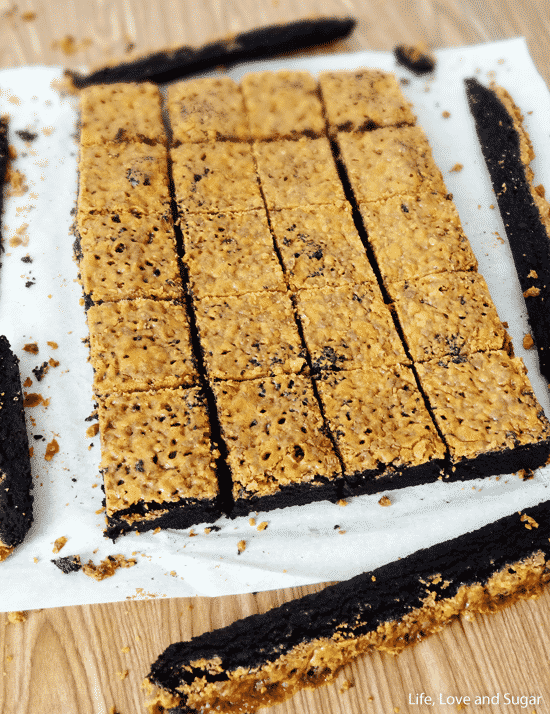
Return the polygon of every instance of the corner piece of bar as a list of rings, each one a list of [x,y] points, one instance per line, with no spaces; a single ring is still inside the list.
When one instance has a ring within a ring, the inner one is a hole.
[[[251,713],[262,707],[286,700],[301,689],[314,687],[333,680],[344,665],[363,654],[377,650],[394,653],[434,632],[463,613],[491,613],[518,600],[536,597],[550,578],[550,504],[548,500],[519,514],[515,512],[479,529],[414,553],[401,559],[260,614],[241,619],[224,628],[205,633],[188,641],[171,644],[155,662],[144,684],[152,696],[148,703],[149,714],[196,713],[206,711]]]
[[[32,481],[29,446],[24,414],[23,399],[18,362],[6,337],[0,334],[0,524],[0,562],[9,556],[15,547],[23,541],[33,521],[33,508]]]
[[[523,116],[508,93],[500,87],[486,88],[474,79],[466,79],[466,92],[481,148],[487,166],[507,235],[522,291],[524,295],[531,331],[538,353],[541,373],[550,383],[550,254],[550,207],[544,196],[543,187],[533,185],[533,172],[530,166],[534,153],[529,137],[523,125]]]

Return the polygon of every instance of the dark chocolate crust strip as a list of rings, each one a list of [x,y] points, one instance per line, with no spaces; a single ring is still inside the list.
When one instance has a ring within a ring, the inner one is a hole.
[[[0,253],[4,252],[2,229],[3,201],[3,186],[6,179],[9,156],[8,133],[8,121],[7,117],[0,117]]]
[[[25,421],[20,377],[17,357],[12,352],[7,338],[0,334],[0,561],[7,557],[13,548],[22,542],[32,523],[33,517],[32,508],[33,502],[29,447]]]
[[[327,18],[298,21],[286,24],[274,25],[246,32],[196,48],[184,47],[155,53],[113,66],[104,67],[87,75],[83,75],[70,71],[65,72],[78,90],[90,85],[130,81],[148,81],[163,83],[171,81],[221,65],[232,65],[240,62],[266,58],[283,53],[297,51],[312,46],[326,44],[350,35],[356,24],[356,19],[348,18]]]
[[[146,683],[154,697],[149,703],[150,714],[176,714],[210,710],[221,712],[252,712],[259,708],[285,699],[300,688],[314,686],[333,679],[342,666],[361,653],[375,649],[398,652],[462,613],[491,612],[516,600],[536,596],[550,577],[550,502],[545,502],[520,513],[514,513],[477,530],[413,554],[407,557],[288,603],[265,613],[238,620],[229,626],[168,647],[153,665]]]
[[[537,348],[542,376],[550,383],[550,239],[537,203],[545,200],[539,195],[537,200],[535,190],[531,185],[532,172],[528,165],[534,156],[529,140],[521,124],[521,116],[508,95],[486,88],[474,79],[466,79],[465,83],[469,107],[475,122],[476,130],[492,183],[509,242],[522,291],[524,295],[533,339]]]

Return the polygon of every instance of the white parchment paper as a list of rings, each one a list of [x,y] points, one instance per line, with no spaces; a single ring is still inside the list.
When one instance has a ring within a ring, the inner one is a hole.
[[[531,481],[522,481],[515,475],[460,483],[439,483],[390,492],[392,507],[378,506],[380,495],[356,497],[345,506],[323,503],[258,514],[257,524],[267,520],[268,528],[260,532],[245,518],[218,520],[219,530],[205,534],[203,524],[189,530],[127,535],[114,544],[103,536],[102,494],[98,472],[100,440],[86,435],[92,408],[92,370],[87,361],[86,324],[72,248],[71,224],[76,195],[77,172],[76,99],[60,95],[54,84],[62,75],[62,68],[34,67],[0,71],[0,111],[10,115],[10,142],[18,151],[12,167],[23,174],[28,188],[23,195],[6,197],[3,220],[4,248],[0,273],[0,333],[6,334],[20,360],[22,379],[33,380],[26,392],[40,394],[47,402],[27,410],[28,433],[34,452],[32,459],[36,520],[24,543],[0,567],[0,610],[16,610],[141,598],[204,595],[216,596],[345,579],[549,498],[550,467],[539,470]],[[538,371],[536,354],[521,347],[528,330],[525,307],[497,208],[466,101],[463,78],[474,76],[486,83],[493,79],[508,89],[523,112],[538,157],[533,165],[537,181],[550,189],[550,95],[521,38],[481,46],[437,51],[437,70],[432,78],[418,78],[396,65],[391,53],[366,52],[256,63],[229,72],[237,80],[246,72],[269,68],[297,67],[312,71],[366,66],[390,70],[409,82],[402,86],[427,134],[495,302],[501,319],[508,322],[516,353],[525,360],[536,395],[550,417],[548,390]],[[75,554],[95,562],[116,553],[137,557],[137,566],[119,571],[111,578],[98,583],[80,572],[65,575],[51,563],[53,542],[62,535],[69,539],[59,556]],[[32,370],[51,358],[60,362],[38,382]],[[46,461],[46,447],[55,438],[60,451]],[[15,132],[25,130],[38,134],[30,143]],[[22,348],[36,342],[40,351],[35,356]],[[238,555],[237,543],[246,540],[246,550]],[[460,172],[450,171],[458,162],[464,166]]]

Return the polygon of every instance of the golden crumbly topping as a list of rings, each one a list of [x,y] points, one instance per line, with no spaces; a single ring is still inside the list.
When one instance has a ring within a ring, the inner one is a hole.
[[[437,193],[428,191],[412,196],[396,196],[383,201],[360,204],[359,208],[382,276],[387,283],[415,278],[434,273],[459,270],[477,270],[477,261],[462,229],[458,213],[451,199]]]
[[[274,378],[238,382],[230,381],[213,383],[222,432],[228,446],[228,458],[233,480],[233,494],[236,500],[273,494],[286,485],[309,483],[314,488],[322,477],[330,480],[341,475],[339,463],[330,441],[323,431],[323,420],[309,379],[302,375],[281,375]]]
[[[435,164],[428,142],[422,129],[416,126],[404,126],[399,128],[389,127],[362,133],[338,133],[337,138],[341,153],[355,197],[358,202],[378,201],[397,195],[410,195],[425,190],[434,190],[444,195],[447,193],[440,170]]]
[[[485,281],[478,272],[445,272],[414,280],[390,284],[388,288],[396,309],[405,338],[413,360],[417,362],[447,355],[465,355],[475,352],[503,349],[507,334],[499,318]]]
[[[138,141],[149,143],[167,143],[161,113],[161,98],[158,86],[150,83],[118,83],[102,85],[91,85],[80,92],[81,128],[81,145],[100,144],[107,142]]]
[[[217,495],[218,487],[214,464],[217,455],[210,442],[210,425],[204,400],[198,388],[185,389],[179,388],[111,396],[99,402],[99,419],[102,450],[101,467],[103,471],[108,516],[140,502],[161,503],[189,498],[212,499]]]
[[[174,144],[222,140],[244,141],[250,139],[250,132],[240,87],[230,77],[214,77],[186,81],[171,85],[168,90],[167,106],[172,132]]]
[[[94,372],[94,390],[99,394],[195,385],[199,381],[192,350],[188,316],[184,306],[166,301],[137,299],[91,306],[87,314],[90,337],[90,359]]]
[[[317,137],[326,133],[322,106],[319,97],[317,82],[308,72],[287,70],[277,72],[267,71],[248,74],[242,80],[241,84],[250,123],[252,138],[261,140],[266,139],[290,138],[302,135]]]
[[[180,213],[206,213],[225,211],[245,211],[262,208],[263,204],[251,148],[248,144],[229,142],[217,142],[219,143],[183,144],[171,150],[173,175],[176,198]]]
[[[270,291],[286,292],[286,288],[283,273],[276,254],[265,211],[258,210],[244,213],[206,214],[186,214],[182,221],[185,249],[184,261],[187,267],[192,292],[195,297],[237,295],[249,292]]]
[[[137,215],[146,215],[170,212],[170,202],[168,183],[167,154],[165,146],[131,142],[129,143],[106,143],[102,145],[82,146],[79,167],[79,220],[86,214],[131,213]]]
[[[480,454],[535,443],[539,440],[550,436],[550,427],[533,393],[522,361],[502,352],[478,353],[462,358],[456,363],[450,357],[417,364],[421,386],[426,394],[438,426],[448,445],[453,459],[474,458]]]
[[[326,372],[316,380],[325,415],[344,462],[346,474],[353,474],[376,469],[380,466],[404,467],[420,465],[445,456],[445,448],[434,427],[410,368],[402,366],[388,368],[356,370],[345,372]]]
[[[78,227],[82,256],[79,267],[84,291],[95,301],[114,301],[142,297],[175,298],[182,297],[182,288],[172,224],[160,215],[138,217],[128,213],[103,216],[81,216]]]
[[[369,128],[407,124],[414,124],[416,120],[409,103],[405,98],[394,75],[373,69],[360,69],[352,72],[346,71],[325,72],[319,75],[319,82],[329,125],[329,132],[335,134],[339,131],[356,131]]]
[[[365,367],[408,362],[401,340],[398,335],[388,306],[384,304],[379,288],[375,283],[361,285],[302,290],[296,293],[297,312],[314,369],[355,369]]]
[[[374,283],[376,279],[354,224],[349,203],[337,203],[332,205],[320,206],[309,206],[270,212],[270,218],[277,244],[291,289],[297,289],[361,283],[365,282]]]
[[[324,138],[314,139],[302,138],[296,141],[284,140],[269,142],[256,142],[253,147],[261,183],[268,209],[292,208],[300,206],[329,204],[345,200],[343,189],[336,168],[328,140]]]
[[[211,379],[250,379],[275,374],[300,372],[306,364],[290,298],[287,294],[275,292],[261,292],[221,298],[205,298],[195,302],[195,312],[206,369]]]

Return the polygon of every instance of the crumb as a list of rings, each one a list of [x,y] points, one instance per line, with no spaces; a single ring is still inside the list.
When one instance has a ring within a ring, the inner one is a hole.
[[[12,611],[8,613],[8,622],[14,624],[18,623],[22,623],[26,621],[28,616],[26,611]]]
[[[344,534],[348,531],[341,529],[338,532],[338,533],[343,535]]]
[[[534,341],[531,335],[529,333],[524,336],[523,341],[523,345],[524,349],[528,350],[532,348],[534,345]]]
[[[458,172],[462,171],[463,167],[463,164],[459,163],[456,163],[450,170],[450,172]]]
[[[44,402],[43,398],[40,394],[34,393],[24,393],[24,408],[30,408],[35,407]]]
[[[46,461],[51,461],[55,454],[59,452],[59,445],[55,437],[52,441],[47,444],[46,450],[45,457],[44,457]]]
[[[129,646],[125,646],[121,648],[121,652],[124,653],[128,653],[130,652],[130,648]]]
[[[112,705],[109,709],[109,714],[119,714],[119,713],[114,705]]]
[[[82,568],[81,560],[79,555],[72,555],[58,558],[51,561],[57,567],[65,574],[78,571]]]
[[[257,526],[257,530],[259,531],[263,531],[264,530],[268,527],[268,523],[267,521],[263,521]]]
[[[31,386],[33,383],[29,376],[27,377],[23,383],[23,387],[27,388]]]
[[[105,507],[104,506],[100,508],[95,511],[96,514],[100,514],[105,511]]]
[[[489,208],[492,210],[496,209],[495,208],[494,204],[490,204]]]
[[[249,519],[249,525],[251,526],[255,526],[256,524],[256,519],[252,517],[250,518]]]
[[[31,132],[27,130],[16,130],[15,132],[23,141],[27,142],[31,142],[35,140],[37,138],[38,134]]]
[[[33,561],[35,564],[39,562],[39,561],[38,557],[34,557],[33,560]]]
[[[538,278],[538,276],[537,272],[533,269],[531,269],[531,270],[527,276],[529,278],[534,278],[534,279]]]
[[[195,533],[194,529],[191,529],[189,533],[189,537],[194,537],[198,534],[196,533]]]
[[[155,528],[152,533],[155,534],[159,533],[161,530],[160,526],[156,528]]]
[[[374,582],[376,581],[376,578],[373,574],[371,577],[371,581]]]
[[[341,499],[337,501],[337,505],[343,507],[348,505],[348,503],[345,499]]]
[[[48,361],[49,366],[54,368],[58,366],[59,366],[60,362],[59,361],[52,358],[51,357]]]
[[[31,459],[34,455],[34,447],[30,446],[32,447],[29,447],[29,456]]]
[[[354,686],[353,682],[349,681],[351,680],[346,679],[342,684],[340,688],[340,693],[343,693],[347,691]]]
[[[45,375],[48,371],[50,366],[47,362],[43,362],[40,366],[33,368],[32,371],[37,381],[41,381]]]
[[[86,431],[86,435],[88,438],[92,438],[96,436],[99,431],[99,425],[100,424],[96,423],[88,427]]]
[[[14,660],[13,655],[6,655],[6,662],[8,663],[10,663]]]
[[[59,553],[62,548],[64,547],[67,542],[67,537],[63,536],[55,540],[54,545],[52,552],[55,554]]]
[[[539,295],[540,293],[540,289],[533,286],[529,288],[523,293],[524,298],[535,296],[535,297]]]
[[[29,343],[23,346],[23,350],[32,354],[38,354],[39,349],[37,343]]]
[[[533,528],[537,528],[540,526],[539,525],[533,518],[526,514],[522,514],[524,515],[521,515],[520,520],[525,523],[525,527],[529,530],[532,530]]]
[[[47,344],[49,347],[55,350],[56,349],[58,349],[58,345],[56,342],[52,341],[48,341]]]
[[[245,540],[240,540],[237,545],[238,553],[239,554],[243,553],[245,550],[247,545]]]
[[[392,505],[392,503],[389,497],[388,496],[385,496],[381,497],[379,501],[378,500],[379,505],[386,507]]]
[[[507,321],[503,321],[502,324],[507,330],[509,327],[509,323],[508,325]]]
[[[81,51],[92,44],[91,38],[85,38],[78,43],[72,35],[66,35],[59,40],[54,40],[51,45],[52,50],[60,50],[66,55],[72,55]]]
[[[117,672],[117,675],[120,680],[122,680],[126,679],[129,673],[128,669],[125,670],[120,672]]]
[[[205,527],[204,529],[204,533],[208,535],[212,530],[213,529],[209,527]]]
[[[18,197],[23,196],[29,189],[26,177],[21,171],[12,168],[8,168],[5,181],[7,185],[6,195]]]
[[[105,559],[101,561],[99,565],[95,565],[90,559],[87,564],[83,564],[82,567],[83,572],[88,576],[100,581],[113,575],[117,569],[135,566],[138,562],[134,559],[127,559],[122,555],[121,554],[114,556],[109,556]]]
[[[448,111],[446,110],[442,112],[442,117],[445,118],[449,118],[451,115],[452,114]]]

